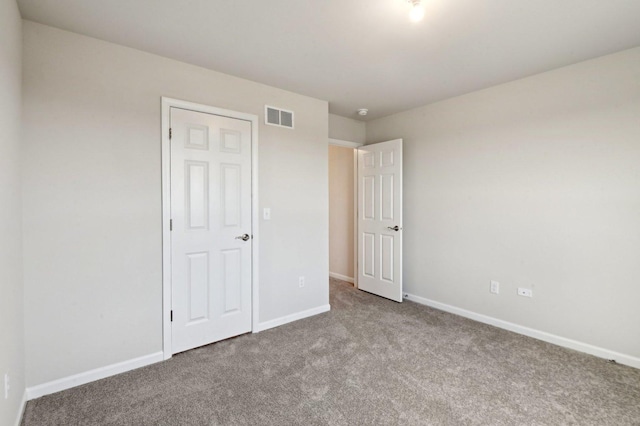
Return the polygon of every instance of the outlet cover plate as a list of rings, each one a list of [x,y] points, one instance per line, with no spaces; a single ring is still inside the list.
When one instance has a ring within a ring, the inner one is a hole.
[[[533,297],[533,294],[531,289],[523,288],[518,288],[518,294],[519,296],[528,297]]]

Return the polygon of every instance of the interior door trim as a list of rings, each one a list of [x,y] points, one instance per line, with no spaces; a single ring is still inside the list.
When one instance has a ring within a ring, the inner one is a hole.
[[[252,276],[251,280],[252,296],[252,331],[257,332],[259,321],[259,262],[258,255],[259,251],[258,190],[258,116],[166,97],[161,97],[161,169],[162,191],[162,313],[163,359],[166,360],[172,357],[171,308],[172,285],[171,280],[171,232],[170,228],[171,194],[170,176],[171,155],[169,132],[170,132],[170,114],[173,107],[249,121],[252,125],[251,134],[252,152],[251,163],[252,181],[251,186],[253,250],[252,255]]]

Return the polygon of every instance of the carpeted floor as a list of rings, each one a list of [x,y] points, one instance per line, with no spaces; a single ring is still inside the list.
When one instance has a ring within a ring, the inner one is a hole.
[[[409,302],[399,304],[355,290],[350,284],[331,279],[331,312],[256,334],[249,334],[177,355],[168,361],[31,401],[27,404],[23,425],[338,425],[418,424],[427,425],[640,425],[640,370],[616,364]]]

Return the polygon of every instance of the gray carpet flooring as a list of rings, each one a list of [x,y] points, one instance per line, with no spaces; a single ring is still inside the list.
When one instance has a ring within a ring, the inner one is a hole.
[[[392,424],[427,425],[640,425],[640,371],[409,302],[398,304],[354,289],[350,284],[331,279],[331,312],[256,334],[245,335],[180,354],[167,361],[31,401],[27,405],[22,425],[369,425]]]

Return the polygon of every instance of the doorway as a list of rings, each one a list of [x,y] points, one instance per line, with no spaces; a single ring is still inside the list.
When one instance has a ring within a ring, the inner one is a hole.
[[[329,145],[329,152],[329,273],[330,277],[354,284],[356,275],[355,262],[355,168],[354,160],[355,151],[352,147]]]
[[[399,139],[362,146],[354,143],[330,139],[329,154],[329,235],[330,277],[353,283],[356,288],[399,302],[403,301],[402,256],[402,239],[403,148],[403,141]]]
[[[329,139],[329,273],[329,277],[352,283],[357,289],[357,243],[356,230],[357,166],[357,148],[364,144],[336,139]]]

